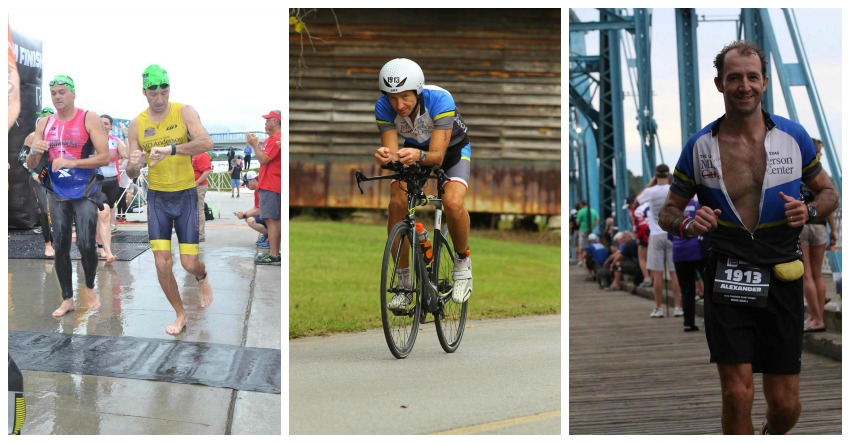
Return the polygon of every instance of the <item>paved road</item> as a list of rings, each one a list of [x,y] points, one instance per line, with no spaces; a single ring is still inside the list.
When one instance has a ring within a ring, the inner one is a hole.
[[[396,360],[388,350],[381,330],[319,338],[289,340],[289,434],[420,434],[443,433],[478,434],[561,434],[561,315],[501,320],[469,321],[460,348],[453,354],[446,354],[439,345],[433,323],[424,324],[409,358]]]

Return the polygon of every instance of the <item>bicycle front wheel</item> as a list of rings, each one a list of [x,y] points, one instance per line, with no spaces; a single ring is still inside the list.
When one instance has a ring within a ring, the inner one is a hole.
[[[380,297],[383,329],[387,344],[392,354],[399,359],[405,358],[411,351],[418,333],[419,325],[420,295],[422,287],[414,267],[414,261],[412,244],[413,232],[407,224],[400,222],[394,226],[390,233],[385,249],[381,273],[381,293]]]
[[[441,235],[437,235],[435,239],[435,260],[433,264],[431,279],[437,287],[439,311],[435,318],[436,330],[441,347],[448,353],[453,353],[459,346],[463,335],[467,313],[468,301],[461,304],[456,303],[452,298],[454,280],[452,276],[454,265],[452,250],[447,240]]]

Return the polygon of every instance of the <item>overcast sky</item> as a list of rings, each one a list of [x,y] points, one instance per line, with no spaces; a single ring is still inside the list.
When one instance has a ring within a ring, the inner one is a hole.
[[[167,70],[171,83],[171,101],[192,104],[198,111],[202,122],[210,133],[221,132],[264,131],[264,113],[284,106],[282,92],[286,77],[283,48],[286,14],[282,5],[260,9],[247,9],[246,1],[232,2],[229,8],[206,8],[177,9],[174,2],[132,3],[145,9],[125,9],[109,2],[105,7],[87,9],[77,1],[64,4],[73,8],[9,9],[9,24],[15,30],[43,43],[43,106],[51,106],[48,82],[57,74],[67,74],[75,80],[78,107],[112,115],[116,118],[131,119],[148,107],[141,90],[142,73],[149,64],[155,63]],[[260,4],[249,0],[248,4]]]
[[[799,29],[832,136],[841,159],[842,133],[842,46],[841,9],[806,9],[794,8]],[[680,124],[675,17],[671,8],[654,8],[652,13],[651,48],[654,111],[662,151],[656,153],[656,159],[672,165],[677,161],[682,145]],[[697,29],[700,96],[701,106],[701,125],[705,126],[725,113],[721,94],[716,91],[713,82],[714,74],[713,59],[723,46],[736,38],[735,21],[714,21],[720,19],[735,19],[740,13],[740,9],[711,9],[697,8],[697,14],[713,21],[699,21]],[[627,153],[627,166],[636,176],[641,174],[640,142],[636,127],[634,99],[628,95],[624,101],[624,116]],[[784,64],[797,61],[781,9],[774,9],[769,12]],[[792,87],[792,95],[802,124],[812,136],[821,138],[804,87]],[[773,74],[768,74],[774,89],[774,113],[788,117],[784,98],[779,87],[779,79]],[[586,34],[587,50],[589,54],[598,54],[598,32]],[[594,9],[574,9],[582,21],[598,21],[598,12]],[[624,92],[631,92],[628,77],[624,75]]]

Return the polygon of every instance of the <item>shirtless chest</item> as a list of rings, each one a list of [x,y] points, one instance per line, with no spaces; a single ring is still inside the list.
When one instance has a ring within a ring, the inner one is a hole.
[[[720,155],[723,172],[722,179],[730,200],[738,211],[745,225],[753,229],[758,221],[758,215],[766,167],[766,155],[764,143],[747,143],[737,140],[724,140],[719,140],[720,148]]]

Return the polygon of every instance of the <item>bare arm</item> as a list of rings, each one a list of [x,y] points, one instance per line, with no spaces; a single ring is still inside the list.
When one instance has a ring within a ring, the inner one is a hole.
[[[20,85],[20,81],[16,63],[9,59],[8,72],[8,129],[11,129],[15,123],[21,111]]]
[[[683,224],[684,232],[679,232],[680,224],[687,219],[684,216],[684,210],[691,199],[682,197],[672,192],[668,191],[668,196],[659,212],[659,225],[667,232],[676,236],[683,234],[687,237],[691,237],[704,234],[718,227],[718,218],[721,213],[721,209],[713,209],[706,206],[701,206],[696,212],[691,223]]]
[[[43,118],[38,121],[36,129],[33,134],[33,139],[29,141],[29,146],[31,147],[31,151],[26,160],[28,168],[32,170],[39,162],[42,156],[48,150],[48,144],[44,141],[43,134],[48,118]]]
[[[136,119],[133,119],[130,123],[128,130],[128,160],[125,170],[126,173],[129,178],[134,179],[140,175],[140,170],[144,163],[144,153],[139,145],[138,136],[138,124]]]
[[[192,107],[188,105],[184,105],[181,110],[183,120],[189,133],[190,142],[176,145],[176,150],[178,154],[189,155],[196,155],[211,150],[214,144],[206,129],[202,125],[198,112]]]
[[[272,161],[274,159],[263,151],[262,147],[252,147],[254,152],[254,157],[258,160],[260,164],[266,164]],[[281,141],[276,142],[279,144]]]
[[[818,216],[815,221],[820,221],[831,215],[838,205],[838,195],[833,183],[825,171],[821,170],[821,172],[813,179],[805,183],[816,196],[811,204],[817,208]]]
[[[196,185],[202,182],[207,179],[207,177],[211,174],[212,170],[208,170],[203,172],[202,173],[196,181]]]
[[[452,129],[434,129],[431,136],[429,144],[429,148],[424,165],[442,165],[443,160],[451,138]]]
[[[127,159],[129,156],[129,148],[124,143],[121,139],[118,139],[118,147],[119,158],[122,159]]]
[[[86,159],[78,160],[76,167],[90,169],[108,165],[110,160],[108,140],[108,136],[97,113],[90,110],[86,115],[85,121],[85,125],[95,149],[95,155]]]
[[[684,217],[684,210],[690,200],[682,197],[672,192],[668,192],[668,195],[659,212],[658,222],[660,227],[670,234],[678,236],[679,234],[677,220],[681,221]]]
[[[451,136],[451,129],[435,129],[432,133],[429,144],[429,148],[423,165],[433,166],[442,164]],[[400,162],[409,165],[418,162],[421,157],[422,150],[418,148],[402,148],[397,151],[397,155]]]

